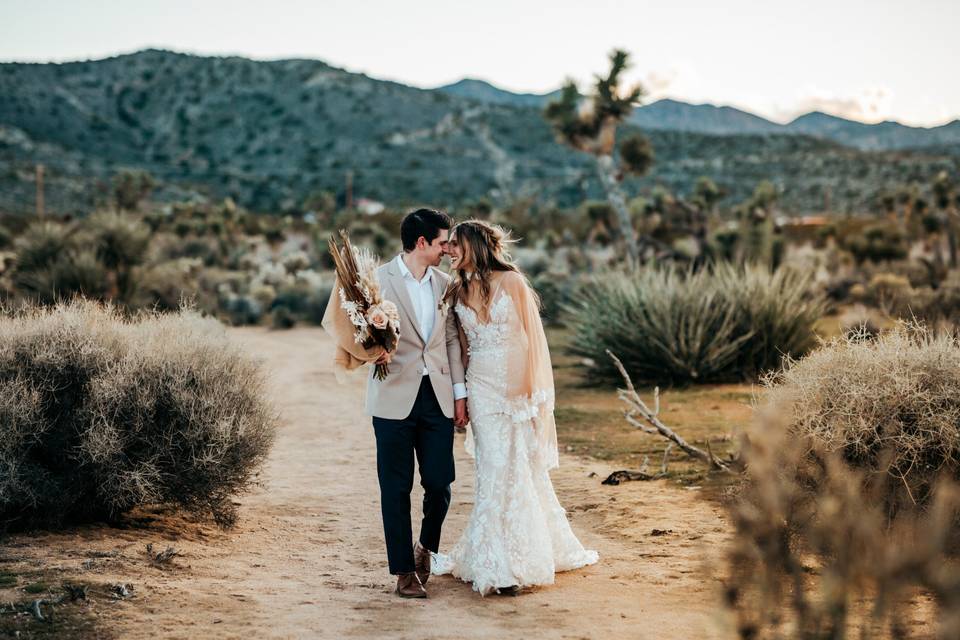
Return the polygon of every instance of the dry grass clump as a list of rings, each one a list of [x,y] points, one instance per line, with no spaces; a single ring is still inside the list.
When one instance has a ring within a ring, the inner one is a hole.
[[[884,487],[880,496],[890,518],[900,510],[928,502],[934,479],[942,472],[960,480],[957,463],[960,458],[960,342],[949,334],[932,332],[918,325],[902,324],[870,341],[856,334],[834,339],[826,346],[766,377],[768,410],[784,418],[787,431],[796,438],[807,437],[828,452],[837,452],[849,466],[870,472],[883,471]]]
[[[270,449],[275,427],[275,413],[265,400],[262,368],[228,340],[221,324],[189,309],[166,315],[144,313],[132,319],[123,318],[116,309],[83,299],[43,308],[29,307],[0,318],[0,519],[9,526],[54,525],[75,521],[115,517],[136,506],[151,503],[171,503],[193,511],[211,513],[220,524],[230,525],[237,515],[231,497],[246,488]]]

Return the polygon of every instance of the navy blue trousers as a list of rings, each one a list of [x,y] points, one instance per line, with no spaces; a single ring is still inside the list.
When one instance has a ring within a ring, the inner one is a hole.
[[[452,420],[443,414],[428,377],[424,376],[410,415],[401,420],[373,417],[373,425],[376,438],[377,466],[381,498],[381,508],[390,573],[395,574],[414,572],[410,495],[413,487],[415,456],[419,469],[420,483],[424,490],[423,511],[419,540],[424,547],[434,552],[438,551],[442,525],[449,507],[451,496],[451,484],[455,478],[453,451],[454,430]]]

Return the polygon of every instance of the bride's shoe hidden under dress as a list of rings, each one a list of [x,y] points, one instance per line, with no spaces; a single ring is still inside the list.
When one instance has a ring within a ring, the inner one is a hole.
[[[471,306],[459,302],[454,305],[468,343],[469,361],[466,374],[470,423],[466,449],[476,458],[475,502],[466,529],[448,554],[434,554],[432,574],[451,574],[472,584],[483,595],[506,587],[553,584],[555,572],[574,569],[597,562],[598,553],[585,549],[575,536],[554,491],[548,471],[558,465],[555,422],[553,417],[554,393],[549,351],[534,297],[520,273],[500,272],[493,275],[487,317],[482,319]]]

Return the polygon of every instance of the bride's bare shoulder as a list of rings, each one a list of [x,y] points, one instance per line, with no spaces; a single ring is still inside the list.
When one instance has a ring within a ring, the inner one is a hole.
[[[527,280],[522,274],[516,271],[503,271],[499,273],[497,284],[497,288],[514,295],[521,291],[522,289],[527,287]]]
[[[507,285],[525,284],[526,280],[522,274],[516,271],[508,270],[497,272],[494,276],[498,284]]]

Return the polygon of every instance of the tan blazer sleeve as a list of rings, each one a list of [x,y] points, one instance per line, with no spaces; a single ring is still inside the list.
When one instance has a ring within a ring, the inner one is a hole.
[[[333,339],[335,344],[335,349],[333,366],[336,373],[352,370],[378,359],[385,350],[379,346],[367,350],[360,344],[356,343],[353,336],[354,328],[347,315],[340,305],[339,290],[340,286],[339,280],[335,280],[321,325]]]

